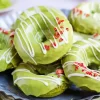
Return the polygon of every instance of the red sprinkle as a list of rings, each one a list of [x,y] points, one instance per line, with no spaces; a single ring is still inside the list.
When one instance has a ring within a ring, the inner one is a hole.
[[[85,73],[92,76],[92,71],[88,71]]]
[[[80,66],[75,66],[75,71],[77,71],[79,67]]]
[[[82,10],[80,10],[79,13],[82,14]]]
[[[57,20],[59,20],[59,17],[56,17]]]
[[[57,43],[53,42],[53,45],[56,46],[56,44]]]
[[[65,28],[62,26],[60,26],[60,28]]]
[[[69,31],[69,28],[66,28],[67,31]]]
[[[63,74],[65,72],[61,69],[57,69],[56,72],[57,76],[59,74]]]
[[[46,45],[44,45],[44,47],[46,50],[50,50],[50,46]]]
[[[59,19],[58,24],[62,24],[60,23],[64,22],[64,20],[60,20]]]
[[[63,31],[60,31],[60,34],[63,34]]]
[[[61,38],[60,37],[59,42],[62,42],[63,40],[63,38]]]
[[[8,31],[4,30],[3,31],[4,34],[8,34]]]
[[[98,74],[96,73],[94,73],[94,77],[98,76]]]
[[[60,35],[57,31],[54,35],[55,38],[58,39]]]
[[[86,69],[82,69],[82,72],[86,71],[84,70]]]
[[[90,14],[86,14],[85,14],[87,18],[88,16],[89,18]]]
[[[95,38],[100,35],[97,33],[96,33],[92,36]]]
[[[10,35],[10,37],[14,37],[15,32],[12,32]]]
[[[57,31],[57,28],[55,26],[54,30]]]
[[[54,41],[53,44],[51,44],[52,47],[57,45],[56,44]]]
[[[79,65],[77,66],[85,68],[87,67],[83,65],[85,64],[79,62],[75,62],[74,65]]]

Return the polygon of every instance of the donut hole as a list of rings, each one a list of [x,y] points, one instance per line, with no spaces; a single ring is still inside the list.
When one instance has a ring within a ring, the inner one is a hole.
[[[45,42],[47,39],[45,36],[43,37],[41,42]]]
[[[92,63],[88,66],[89,69],[94,70],[100,70],[100,66],[96,65],[98,64]]]

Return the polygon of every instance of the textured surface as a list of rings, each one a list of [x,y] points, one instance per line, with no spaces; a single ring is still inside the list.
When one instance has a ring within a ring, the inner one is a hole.
[[[7,72],[0,73],[0,92],[1,90],[0,95],[0,100],[14,100],[14,98],[20,100],[20,99],[25,100],[70,100],[72,99],[77,100],[81,100],[79,99],[84,100],[92,100],[93,96],[93,95],[97,97],[99,97],[98,93],[96,96],[96,93],[91,93],[82,91],[78,89],[74,86],[70,87],[72,88],[70,89],[67,91],[66,91],[62,94],[56,97],[52,98],[45,98],[47,99],[40,98],[30,97],[32,96],[27,97],[16,87],[14,86],[12,80],[11,71],[5,71]],[[8,15],[1,18],[0,17],[0,21],[2,18],[2,22],[0,23],[0,27],[3,26],[1,27],[7,28],[13,23],[16,18],[17,13],[14,13],[10,15],[9,16]],[[65,10],[63,10],[66,15],[67,15],[69,11]],[[87,99],[82,99],[80,98],[85,98],[89,96],[92,96]],[[8,20],[4,18],[7,18],[8,16],[8,19]],[[5,23],[7,23],[6,27],[5,24]],[[12,17],[13,16],[15,17]],[[10,96],[7,96],[8,95]]]

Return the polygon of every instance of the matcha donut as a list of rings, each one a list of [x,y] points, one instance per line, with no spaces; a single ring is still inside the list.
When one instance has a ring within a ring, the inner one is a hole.
[[[80,4],[71,11],[69,15],[69,20],[73,27],[75,31],[80,32],[87,34],[92,34],[96,33],[100,34],[100,13],[99,15],[100,11],[100,3],[97,3],[88,2]]]
[[[27,63],[27,62],[31,63],[35,65],[44,64],[49,64],[54,62],[59,59],[71,48],[73,40],[73,31],[71,26],[69,22],[65,16],[62,12],[53,8],[46,7],[44,6],[39,6],[41,7],[31,8],[22,13],[19,17],[14,26],[15,28],[14,44],[17,51],[21,58],[22,58],[23,62]]]
[[[58,95],[64,92],[67,87],[68,89],[68,83],[65,77],[61,72],[59,78],[58,75],[54,72],[50,73],[46,75],[40,75],[35,71],[33,66],[29,64],[21,63],[15,70],[12,74],[13,76],[14,84],[18,86],[26,95],[30,95],[38,97],[53,97]]]
[[[82,40],[81,42],[81,40],[74,43],[71,49],[62,60],[63,68],[64,70],[65,76],[77,86],[81,88],[90,90],[98,92],[100,92],[100,41],[89,38],[87,39],[89,40]]]
[[[0,29],[0,72],[5,71],[6,70],[17,66],[21,60],[16,51],[12,43],[13,39],[12,36],[12,32],[5,30],[1,28]]]

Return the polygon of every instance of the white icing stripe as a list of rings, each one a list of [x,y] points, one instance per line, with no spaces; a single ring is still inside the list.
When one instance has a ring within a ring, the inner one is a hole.
[[[28,79],[32,80],[36,80],[41,82],[45,85],[48,86],[48,82],[44,81],[43,80],[31,77],[21,77],[17,78],[14,82],[15,85],[18,81],[23,80],[30,80]]]
[[[36,22],[39,27],[46,38],[48,39],[45,34],[45,33],[42,29],[37,19],[33,16],[30,17],[33,18]],[[41,46],[43,53],[47,50],[43,47],[43,42]],[[46,53],[47,53],[47,52],[46,51]]]
[[[69,54],[69,52],[65,55],[67,56],[72,55],[70,56],[74,56],[80,60],[80,58],[82,62],[82,58],[76,54],[70,52]]]
[[[11,58],[11,56],[9,52],[6,58],[6,62],[7,64],[11,63],[12,59],[17,55],[17,51]]]
[[[93,79],[100,81],[100,77],[98,76],[99,77],[95,77],[85,74],[77,73],[71,73],[73,74],[69,74],[68,77],[69,78],[78,76],[79,77],[83,77],[87,76]]]
[[[44,44],[43,43],[39,43],[40,46],[44,54],[48,53],[47,52],[45,48],[44,49]]]
[[[24,51],[31,59],[36,65],[37,63],[36,62],[30,55],[26,50],[21,40],[19,35],[18,34],[16,29],[16,35],[18,38],[21,46]]]
[[[47,86],[48,84],[49,83],[45,81],[45,80],[53,82],[59,85],[61,84],[61,79],[59,78],[55,79],[57,78],[53,78],[47,77],[48,78],[44,77],[46,78],[40,78],[28,77],[21,77],[17,78],[14,82],[15,85],[19,80],[29,79],[32,80],[36,80],[42,82]]]
[[[1,55],[0,59],[1,61],[4,57],[5,58],[6,53],[8,53],[11,48],[9,48]]]
[[[68,61],[64,63],[62,67],[64,68],[72,65],[75,63],[75,61],[74,61]],[[76,63],[77,62],[78,62],[77,60]]]
[[[26,33],[24,25],[21,23],[22,28],[24,32],[24,34],[25,34],[27,39],[29,43],[29,45],[26,46],[28,46],[30,51],[29,52],[32,57],[36,56],[35,55],[34,50],[32,46],[31,42],[29,38],[29,36],[27,36],[27,33]],[[21,34],[24,40],[24,42],[25,40],[27,44],[28,44],[26,40],[26,39],[24,39],[23,33]],[[28,26],[28,25],[24,20],[23,22],[24,24]],[[29,46],[30,45],[30,48]]]
[[[12,72],[12,75],[16,73],[17,72],[31,72],[27,69],[16,69],[16,70]]]
[[[13,47],[8,48],[2,55],[1,54],[0,60],[5,59],[7,64],[11,63],[12,59],[17,55],[17,52],[11,56],[10,53]]]
[[[51,25],[51,26],[55,27],[48,17],[43,13],[40,11],[40,8],[39,10],[37,6],[37,11],[39,11],[39,13],[43,20],[50,33],[53,38],[55,43],[57,44],[55,45],[54,45],[52,40],[49,39],[49,40],[52,44],[54,48],[57,48],[58,46],[58,44],[52,33],[52,32],[49,27],[46,21],[47,19],[48,21]],[[46,20],[44,18],[45,16]]]
[[[28,49],[28,50],[30,54],[31,50],[28,44],[28,43],[24,37],[24,36],[22,32],[18,27],[16,30],[16,33],[19,38],[20,39],[20,35],[19,37],[18,31],[19,31],[21,36],[25,43]],[[20,40],[20,41],[21,41],[22,40]],[[23,46],[24,48],[24,45]]]

